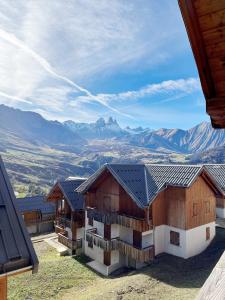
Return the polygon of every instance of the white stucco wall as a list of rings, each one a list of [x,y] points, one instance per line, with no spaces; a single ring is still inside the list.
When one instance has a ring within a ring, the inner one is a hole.
[[[132,228],[124,227],[125,226],[120,226],[120,239],[130,244],[133,244],[133,232]]]
[[[155,256],[161,253],[168,253],[179,257],[186,258],[196,255],[200,253],[206,249],[214,237],[215,235],[215,222],[214,222],[200,226],[194,228],[189,230],[184,230],[165,225],[157,226],[154,231]],[[170,230],[177,232],[179,232],[180,236],[180,245],[178,246],[174,245],[170,243]],[[206,241],[206,227],[210,227],[210,239]]]
[[[147,231],[142,233],[142,248],[145,248],[150,246],[153,245],[153,231],[151,230],[152,231]]]
[[[225,218],[225,209],[221,208],[216,208],[216,216],[220,218]]]
[[[77,228],[77,239],[84,239],[84,227],[80,228]]]
[[[208,223],[210,224],[200,226],[187,231],[186,240],[186,248],[187,246],[186,253],[186,258],[196,255],[200,253],[206,249],[209,245],[214,237],[215,237],[215,222],[211,222],[213,223]],[[210,227],[210,239],[208,240],[206,240],[206,227]]]
[[[66,227],[65,230],[66,230],[68,234],[68,237],[71,241],[72,239],[72,232],[70,228],[68,227]]]
[[[111,227],[111,236],[112,240],[114,238],[116,238],[120,236],[120,226],[117,224],[112,224]]]
[[[93,244],[93,248],[88,247],[88,244],[85,240],[85,254],[91,258],[103,264],[104,260],[104,253],[103,249],[100,248],[94,245]]]
[[[29,234],[36,234],[37,232],[37,225],[29,225],[31,226],[27,226],[27,230]]]

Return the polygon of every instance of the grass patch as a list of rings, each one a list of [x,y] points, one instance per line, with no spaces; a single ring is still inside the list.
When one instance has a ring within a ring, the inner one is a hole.
[[[30,272],[19,275],[14,277],[10,277],[8,287],[9,292],[8,299],[18,300],[27,299],[27,300],[56,299],[66,290],[75,287],[83,288],[93,282],[97,277],[97,275],[82,264],[85,262],[85,258],[81,257],[76,258],[68,256],[62,257],[58,256],[56,251],[45,242],[35,243],[35,249],[38,255],[40,264],[39,267],[39,272],[31,276]]]

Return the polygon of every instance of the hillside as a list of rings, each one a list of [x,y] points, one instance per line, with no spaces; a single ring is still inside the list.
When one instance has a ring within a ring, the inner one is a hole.
[[[188,130],[174,129],[163,129],[154,130],[147,128],[121,128],[117,121],[111,118],[107,120],[101,118],[94,123],[77,123],[73,121],[67,121],[63,123],[56,121],[48,121],[38,114],[33,112],[24,111],[0,105],[0,150],[16,191],[23,194],[34,194],[46,191],[53,182],[57,179],[73,175],[88,176],[98,169],[101,165],[108,162],[143,163],[170,163],[224,162],[225,130],[214,130],[209,123],[202,123]]]

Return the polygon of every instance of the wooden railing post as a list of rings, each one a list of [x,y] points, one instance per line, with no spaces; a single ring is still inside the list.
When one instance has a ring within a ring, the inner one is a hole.
[[[3,300],[7,300],[7,278],[5,275],[4,277],[0,277],[0,299]]]

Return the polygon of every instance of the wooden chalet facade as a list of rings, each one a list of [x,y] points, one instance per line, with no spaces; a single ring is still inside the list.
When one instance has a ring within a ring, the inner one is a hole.
[[[17,198],[17,204],[18,208],[21,213],[28,231],[30,235],[40,234],[54,231],[55,211],[55,207],[54,203],[50,203],[46,201],[45,200],[45,196],[32,196],[34,197]]]
[[[138,165],[106,164],[76,190],[85,195],[86,216],[85,221],[85,245],[84,250],[86,255],[93,259],[88,265],[104,275],[108,275],[117,269],[125,266],[139,268],[153,260],[156,255],[163,253],[167,253],[181,257],[186,258],[196,255],[204,250],[210,243],[215,235],[215,207],[216,197],[221,196],[221,190],[203,166],[146,165]]]
[[[203,91],[206,101],[206,109],[211,118],[212,124],[214,128],[225,128],[225,59],[224,55],[225,51],[225,0],[178,0],[183,18],[197,65]]]
[[[84,200],[83,195],[79,194],[74,190],[85,181],[85,179],[70,177],[64,181],[58,181],[51,190],[47,196],[46,201],[55,203],[55,231],[58,235],[58,241],[64,245],[69,248],[71,254],[76,254],[82,252],[83,246],[84,227],[85,221],[84,204]]]
[[[26,229],[24,222],[16,205],[16,199],[8,177],[1,158],[0,156],[0,300],[7,300],[7,278],[23,272],[30,271],[37,272],[38,268],[38,260],[29,236]]]

